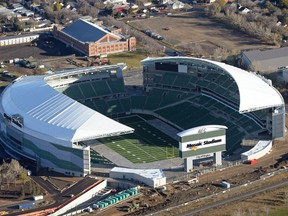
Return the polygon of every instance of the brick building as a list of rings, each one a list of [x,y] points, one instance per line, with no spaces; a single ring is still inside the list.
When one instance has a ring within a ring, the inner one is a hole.
[[[95,24],[82,19],[80,19],[75,22],[69,26],[61,29],[62,28],[54,26],[53,33],[54,37],[63,42],[67,45],[75,49],[88,56],[98,56],[102,54],[107,54],[126,51],[131,51],[136,49],[136,37],[128,37],[121,35],[121,29],[110,29],[104,26],[99,22]]]

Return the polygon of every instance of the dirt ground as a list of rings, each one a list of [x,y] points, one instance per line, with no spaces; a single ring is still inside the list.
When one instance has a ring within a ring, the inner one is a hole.
[[[272,212],[277,210],[279,208],[288,208],[288,201],[286,196],[288,189],[286,186],[285,188],[281,188],[268,193],[262,193],[259,195],[246,200],[241,202],[237,202],[230,204],[227,206],[222,207],[208,211],[199,215],[200,216],[210,215],[220,216],[243,215],[252,215],[250,216],[257,215],[271,215]],[[277,215],[276,213],[273,215]]]
[[[243,33],[236,30],[230,29],[215,20],[208,18],[204,13],[203,8],[202,11],[198,9],[194,11],[180,15],[167,16],[155,17],[148,19],[130,21],[131,26],[136,26],[139,30],[148,29],[159,34],[165,38],[164,42],[166,42],[177,47],[184,47],[192,44],[196,44],[200,45],[205,49],[209,50],[217,47],[221,47],[231,51],[238,52],[241,50],[260,49],[259,48],[267,47],[267,45],[263,44],[258,40],[250,37]],[[169,30],[164,30],[168,28],[169,26]]]

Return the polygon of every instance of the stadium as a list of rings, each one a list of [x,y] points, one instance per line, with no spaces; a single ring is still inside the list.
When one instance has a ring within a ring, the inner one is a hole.
[[[1,96],[1,129],[0,140],[7,153],[17,159],[27,161],[37,167],[43,167],[72,176],[85,176],[91,172],[91,167],[98,163],[105,163],[124,166],[115,159],[118,154],[135,167],[140,164],[142,168],[151,167],[151,163],[179,158],[179,141],[175,135],[179,132],[204,125],[222,125],[227,128],[226,137],[226,154],[231,154],[240,147],[243,140],[271,140],[284,138],[285,132],[285,110],[284,101],[280,93],[272,86],[272,82],[257,74],[222,63],[203,59],[178,57],[147,58],[142,61],[143,69],[143,86],[125,86],[122,72],[124,64],[84,68],[61,71],[51,75],[33,76],[21,76],[5,88]],[[106,155],[94,148],[101,144],[110,151]],[[164,130],[168,128],[170,132]]]

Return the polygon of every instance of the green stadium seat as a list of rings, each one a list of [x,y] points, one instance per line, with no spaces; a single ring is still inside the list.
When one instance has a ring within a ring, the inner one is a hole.
[[[165,73],[165,75],[164,73],[161,81],[161,83],[164,85],[168,85],[172,86],[177,76],[176,74]]]
[[[91,98],[97,96],[90,83],[80,83],[79,86],[82,92],[86,99],[87,98]]]
[[[134,109],[143,109],[145,104],[146,98],[146,96],[131,96],[131,108]]]
[[[106,100],[98,99],[97,100],[93,100],[93,101],[97,108],[97,111],[101,113],[106,115],[108,110],[108,107],[105,101]]]
[[[95,105],[93,101],[87,100],[83,103],[83,104],[88,107],[92,109],[97,111],[97,107]]]
[[[106,81],[104,80],[100,80],[102,81],[95,81],[91,83],[92,86],[98,97],[99,96],[110,95],[112,93]]]
[[[160,83],[161,83],[162,75],[161,76],[159,75],[155,75],[153,78],[153,83],[157,84]]]
[[[178,75],[175,80],[174,84],[172,85],[179,87],[184,87],[188,86],[188,84],[190,80],[191,76],[187,75]]]
[[[125,112],[130,112],[131,106],[131,102],[130,97],[128,98],[122,98],[121,97],[120,102]]]
[[[207,88],[207,87],[209,84],[210,83],[206,80],[202,79],[198,79],[198,81],[196,83],[197,85],[203,88]]]
[[[159,107],[161,107],[172,104],[173,103],[178,102],[185,99],[190,96],[189,94],[181,92],[182,91],[175,91],[169,90],[171,91],[166,90],[168,91],[162,90],[166,92],[165,96],[162,96],[162,97]]]
[[[151,110],[153,110],[159,107],[160,103],[161,100],[164,95],[162,95],[166,92],[161,89],[153,88],[149,93],[147,97],[146,102],[144,106],[144,109]]]
[[[125,112],[119,100],[118,99],[114,100],[106,101],[106,103],[108,107],[107,111],[107,115],[110,115],[123,113]]]
[[[113,79],[111,80],[107,80],[107,84],[108,84],[112,91],[112,93],[121,93],[125,92],[124,84],[124,80],[122,79]]]
[[[64,94],[76,100],[83,99],[85,99],[85,97],[80,90],[79,86],[76,83],[75,85],[71,85],[66,88],[63,92],[63,94]]]

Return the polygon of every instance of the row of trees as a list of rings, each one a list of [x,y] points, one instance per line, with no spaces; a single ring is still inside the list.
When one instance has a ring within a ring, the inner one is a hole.
[[[217,0],[215,3],[211,4],[208,10],[209,14],[212,16],[222,20],[227,24],[252,36],[258,38],[264,42],[274,45],[280,45],[283,38],[287,33],[285,26],[288,22],[288,10],[277,7],[268,1],[262,4],[258,2],[253,2],[250,0],[239,0],[241,6],[249,8],[251,11],[245,14],[238,13],[238,9],[239,5],[235,4],[226,4],[226,0]]]
[[[2,164],[0,167],[0,180],[1,190],[5,183],[5,185],[9,188],[11,184],[12,184],[16,185],[16,181],[19,180],[24,184],[29,180],[29,178],[27,174],[27,170],[21,166],[17,160],[12,159],[10,163],[8,163],[3,160]]]

